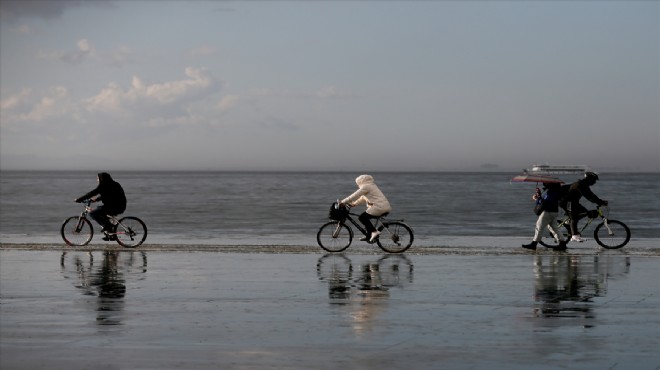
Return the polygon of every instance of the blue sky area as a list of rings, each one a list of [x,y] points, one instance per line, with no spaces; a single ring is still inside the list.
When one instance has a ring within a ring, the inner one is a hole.
[[[419,171],[477,170],[490,163],[502,170],[518,170],[534,163],[584,164],[599,170],[660,171],[660,1],[234,1],[2,1],[0,7],[1,169],[208,170],[276,170]]]

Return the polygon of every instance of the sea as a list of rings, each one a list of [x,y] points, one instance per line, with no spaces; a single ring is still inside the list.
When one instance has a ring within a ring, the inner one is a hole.
[[[331,204],[357,190],[355,179],[361,173],[341,172],[118,172],[110,173],[123,187],[129,200],[125,214],[141,218],[148,226],[147,244],[271,245],[316,245],[316,232],[326,221]],[[417,245],[445,245],[449,239],[464,238],[517,237],[528,241],[533,235],[536,218],[531,197],[537,184],[510,182],[519,173],[499,172],[392,172],[370,173],[394,207],[388,219],[401,219],[413,228]],[[0,176],[0,243],[62,243],[59,229],[66,218],[80,214],[82,207],[73,200],[97,186],[96,173],[89,171],[1,171]],[[660,173],[600,173],[600,181],[591,189],[601,198],[610,201],[610,218],[625,222],[631,229],[633,239],[660,239]],[[561,177],[566,182],[576,181],[576,174]],[[590,208],[590,203],[583,199],[583,204]]]

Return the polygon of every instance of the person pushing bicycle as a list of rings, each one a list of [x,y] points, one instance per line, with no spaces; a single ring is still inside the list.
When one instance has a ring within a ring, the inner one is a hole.
[[[566,194],[559,203],[561,207],[571,218],[570,226],[571,230],[571,241],[582,242],[586,240],[581,237],[577,224],[579,220],[587,215],[587,209],[578,202],[584,197],[591,202],[596,204],[599,206],[608,204],[608,202],[599,198],[591,191],[590,186],[593,186],[599,179],[598,175],[593,172],[586,172],[583,179],[581,179],[573,183],[569,186]]]
[[[370,220],[388,214],[392,209],[388,200],[375,183],[373,177],[365,174],[357,177],[355,181],[359,189],[341,201],[339,205],[347,204],[352,207],[356,206],[362,203],[366,203],[367,207],[366,211],[359,216],[359,220],[362,222],[366,229],[367,233],[366,237],[359,239],[362,241],[367,241],[371,243],[375,242],[380,233],[376,229]]]
[[[81,197],[75,199],[75,202],[80,203],[89,200],[93,202],[102,201],[102,205],[93,210],[89,213],[90,217],[102,226],[102,231],[105,235],[102,239],[106,241],[114,240],[111,236],[107,235],[114,228],[107,216],[115,216],[124,212],[127,204],[127,200],[123,188],[118,182],[114,181],[109,173],[104,172],[97,174],[98,185],[97,187]]]

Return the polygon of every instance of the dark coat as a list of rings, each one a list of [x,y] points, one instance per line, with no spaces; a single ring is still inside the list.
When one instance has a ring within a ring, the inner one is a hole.
[[[547,186],[547,190],[540,199],[537,200],[537,207],[535,207],[535,213],[538,215],[545,211],[550,212],[558,212],[559,207],[558,205],[559,201],[562,196],[561,187],[557,184],[551,184]]]
[[[584,197],[591,202],[596,204],[600,206],[606,203],[598,197],[591,191],[590,186],[588,179],[583,179],[573,183],[569,186],[565,196],[564,196],[560,202],[560,204],[564,209],[569,203],[573,206],[578,206],[580,199]],[[570,208],[574,210],[574,207]]]
[[[127,203],[126,197],[123,189],[119,183],[113,180],[109,173],[98,173],[99,184],[95,189],[80,197],[75,201],[80,202],[89,199],[97,195],[101,195],[96,199],[102,201],[104,210],[109,214],[113,214],[115,215],[123,213],[125,211]]]

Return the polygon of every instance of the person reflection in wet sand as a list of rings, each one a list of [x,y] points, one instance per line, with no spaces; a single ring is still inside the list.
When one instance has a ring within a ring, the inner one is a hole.
[[[125,280],[123,275],[119,270],[117,266],[118,252],[105,252],[103,261],[98,273],[93,276],[92,285],[96,287],[98,292],[97,309],[98,314],[96,322],[100,325],[121,325],[120,314],[124,306],[124,298],[126,291]]]
[[[405,256],[384,257],[375,262],[361,263],[355,272],[351,260],[343,255],[333,255],[329,254],[318,260],[317,267],[319,279],[328,282],[330,303],[340,305],[348,308],[353,332],[360,337],[372,331],[377,315],[387,307],[391,287],[399,287],[407,283],[412,283],[412,264]]]
[[[121,325],[121,311],[123,311],[126,289],[124,273],[119,267],[118,261],[122,252],[107,251],[103,253],[103,259],[95,272],[94,259],[91,252],[87,252],[88,266],[79,255],[74,255],[74,262],[79,284],[77,287],[83,290],[83,294],[97,297],[95,310],[97,314],[96,322],[100,325]],[[132,252],[127,259],[123,260],[122,269],[130,273],[134,263],[134,255]],[[146,254],[142,253],[142,260],[141,273],[146,272]],[[64,272],[66,272],[65,260],[66,252],[64,252],[61,258],[61,264]]]
[[[536,255],[535,260],[535,300],[541,305],[535,308],[535,316],[542,317],[584,319],[583,327],[592,327],[595,316],[592,305],[592,298],[606,296],[607,279],[612,277],[619,267],[624,266],[623,272],[627,273],[629,269],[629,259],[625,259],[623,264],[615,264],[610,260],[601,260],[598,256],[589,258],[579,256],[561,255],[544,256]]]

